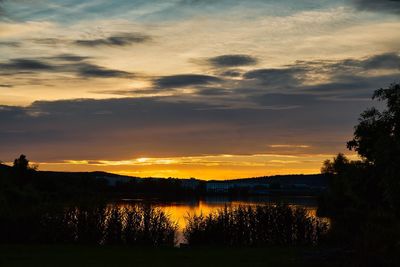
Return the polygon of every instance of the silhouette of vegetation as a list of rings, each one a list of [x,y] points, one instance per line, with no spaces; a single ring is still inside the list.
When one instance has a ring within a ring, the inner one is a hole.
[[[72,207],[62,207],[48,206],[29,211],[25,210],[23,214],[19,213],[0,218],[0,243],[59,243],[93,245],[104,245],[159,246],[174,246],[175,242],[176,226],[163,211],[147,206],[142,206],[136,205],[125,208],[113,207],[108,207],[92,203],[89,205],[83,205]]]
[[[37,168],[37,166],[31,166],[28,159],[27,159],[25,155],[21,154],[20,157],[15,159],[13,165],[12,169],[13,171],[12,176],[16,183],[20,186],[30,183],[34,175]]]
[[[105,181],[87,173],[64,173],[42,172],[37,171],[37,167],[31,165],[24,154],[14,160],[13,166],[0,165],[0,243],[54,243],[122,245],[173,246],[175,241],[176,226],[163,211],[147,206],[132,206],[128,208],[107,207],[103,204],[107,199],[108,194],[114,188],[107,185]]]
[[[21,172],[24,172],[29,170],[29,160],[27,160],[26,156],[22,154],[20,157],[14,160],[13,168]]]
[[[229,207],[217,211],[207,216],[199,215],[189,216],[187,226],[184,232],[185,237],[190,245],[212,245],[235,246],[256,246],[279,245],[315,245],[321,240],[328,230],[328,226],[326,222],[308,215],[306,210],[302,208],[295,208],[287,206],[260,206],[251,207],[253,206],[245,207],[241,206],[233,208]]]
[[[348,148],[357,152],[361,160],[352,161],[346,158],[343,154],[339,154],[332,160],[324,161],[321,171],[330,177],[330,184],[328,193],[321,199],[320,212],[331,217],[332,222],[331,241],[353,249],[358,257],[358,264],[365,266],[393,266],[400,263],[400,164],[400,84],[394,84],[385,89],[380,89],[375,91],[373,98],[385,103],[387,108],[380,112],[377,108],[369,108],[361,114],[358,123],[355,127],[353,139],[346,144]]]

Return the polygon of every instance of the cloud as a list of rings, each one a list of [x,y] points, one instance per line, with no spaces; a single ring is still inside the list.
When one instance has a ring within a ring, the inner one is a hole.
[[[224,96],[231,95],[232,93],[232,91],[227,89],[215,88],[200,88],[198,89],[197,89],[196,93],[200,95],[207,96]]]
[[[377,12],[387,12],[396,14],[400,14],[400,0],[351,0],[352,4],[357,8],[361,10],[365,10]]]
[[[325,100],[335,100],[333,101],[358,98],[359,99],[369,100],[371,98],[373,91],[391,83],[400,81],[400,73],[396,74],[391,74],[367,77],[358,75],[353,75],[350,73],[347,75],[342,75],[339,77],[334,77],[334,81],[329,82],[316,85],[308,86],[303,86],[297,90],[306,93],[310,93],[316,95]]]
[[[283,87],[292,86],[296,86],[300,83],[302,79],[302,75],[304,74],[305,70],[296,66],[291,66],[293,67],[278,69],[258,69],[247,72],[242,76],[246,79],[254,79],[258,81],[263,85],[274,87],[279,86]]]
[[[220,73],[221,76],[236,77],[240,77],[242,74],[240,70],[227,70]]]
[[[72,73],[81,77],[90,78],[129,78],[134,76],[134,74],[129,72],[118,70],[110,69],[87,62],[88,57],[84,57],[71,54],[62,54],[60,55],[51,57],[33,58],[14,58],[6,62],[0,63],[0,74],[5,74],[9,75],[25,73],[27,72],[32,73],[50,72],[63,73]]]
[[[4,10],[3,6],[4,0],[0,0],[0,16],[1,18],[4,14]]]
[[[388,52],[390,53],[385,53],[362,58],[360,59],[349,59],[341,60],[333,62],[331,61],[309,62],[305,62],[301,63],[303,67],[310,68],[323,68],[322,71],[325,70],[331,71],[333,73],[339,73],[337,74],[346,73],[351,73],[363,71],[376,70],[400,70],[400,57],[398,53],[392,52]]]
[[[77,74],[82,77],[89,78],[131,78],[135,75],[132,73],[119,70],[108,69],[103,67],[92,64],[85,63],[81,63],[79,64],[74,64],[74,67],[78,68],[77,69]]]
[[[1,43],[0,41],[0,46],[13,47],[20,47],[21,44],[19,42],[11,41],[2,41]],[[1,15],[1,11],[0,9],[0,13]]]
[[[243,80],[236,80],[237,88],[231,90],[236,97],[243,95],[252,101],[266,108],[278,109],[283,108],[298,108],[308,105],[312,105],[318,102],[333,101],[346,101],[358,99],[360,101],[368,101],[374,90],[390,83],[400,81],[400,56],[396,53],[392,52],[370,56],[358,59],[330,60],[298,61],[293,64],[284,66],[278,69],[255,69],[244,73]]]
[[[160,77],[153,80],[153,87],[142,89],[108,90],[99,91],[94,93],[111,94],[126,96],[146,96],[150,97],[161,96],[172,96],[177,100],[192,101],[212,103],[218,106],[213,108],[245,108],[279,110],[286,109],[298,109],[307,106],[330,101],[336,102],[341,101],[369,101],[373,91],[389,83],[399,81],[400,77],[400,71],[398,67],[399,57],[396,53],[385,53],[357,59],[298,61],[290,65],[286,65],[276,69],[254,69],[234,77],[220,74],[215,76],[196,74],[184,74]],[[184,94],[174,89],[190,87],[194,90]]]
[[[131,33],[127,34],[124,34],[112,36],[106,38],[82,40],[77,40],[74,42],[76,45],[92,47],[99,46],[125,46],[130,45],[136,43],[142,43],[150,41],[151,39],[149,36],[138,33]]]
[[[178,74],[180,75],[163,76],[165,77],[158,78],[153,81],[154,85],[159,88],[177,88],[193,86],[198,85],[203,85],[216,83],[221,81],[221,79],[217,77],[213,76],[196,74]]]
[[[54,66],[51,65],[43,61],[35,59],[30,59],[18,58],[16,59],[12,59],[8,61],[10,62],[4,63],[0,63],[0,67],[5,69],[3,70],[7,71],[13,70],[20,71],[50,71],[54,69]]]
[[[70,40],[55,38],[38,38],[36,39],[32,39],[32,43],[33,42],[37,44],[43,45],[56,46],[56,45],[70,43]]]
[[[105,90],[95,91],[91,91],[91,93],[100,94],[107,94],[124,96],[129,97],[127,96],[144,95],[160,95],[160,90],[149,88],[145,88],[147,89],[130,89],[122,90]]]
[[[253,97],[253,100],[262,105],[267,107],[271,107],[277,109],[291,109],[298,108],[304,106],[308,106],[319,103],[324,102],[317,99],[317,97],[309,94],[291,94],[273,93],[268,94],[260,95]]]
[[[47,58],[50,59],[64,61],[77,62],[84,61],[90,59],[90,57],[84,56],[80,56],[72,54],[61,54],[56,56],[50,57]]]
[[[328,78],[328,82],[321,84],[318,86],[327,90],[331,90],[336,87],[336,91],[352,93],[355,90],[372,90],[370,89],[380,87],[384,84],[396,81],[398,81],[400,77],[400,56],[396,53],[384,53],[358,59],[347,59],[334,62],[319,62],[313,66],[312,61],[310,65],[305,67],[309,74],[324,73]]]
[[[54,46],[61,45],[75,45],[83,47],[97,47],[104,46],[119,47],[128,46],[134,44],[145,43],[150,41],[153,39],[149,36],[144,34],[138,33],[125,33],[123,34],[110,36],[108,37],[92,39],[80,39],[76,40],[63,38],[40,38],[32,39],[33,42],[42,45]]]
[[[208,154],[248,154],[267,153],[266,144],[307,144],[311,146],[309,153],[331,151],[339,146],[343,148],[346,141],[344,137],[350,135],[352,127],[360,111],[371,104],[355,100],[344,102],[318,102],[296,109],[245,109],[241,108],[217,109],[213,104],[179,100],[171,97],[157,98],[136,98],[108,99],[99,100],[83,99],[52,101],[38,101],[26,107],[0,106],[0,158],[7,159],[16,153],[26,153],[36,160],[90,159],[94,160],[139,157],[207,155]],[[295,104],[316,99],[307,100],[307,96],[296,97],[265,95],[263,99],[273,98],[283,104]],[[335,140],[334,144],[329,140]]]
[[[209,59],[208,60],[209,63],[215,67],[231,67],[246,66],[253,65],[257,64],[258,60],[254,57],[248,55],[238,54],[233,54],[231,55],[224,55],[213,57]]]
[[[14,86],[10,84],[0,84],[0,87],[7,88],[11,88]]]
[[[396,69],[400,70],[400,58],[399,54],[395,53],[386,53],[384,54],[376,55],[361,61],[360,60],[360,65],[364,68],[368,70],[371,69]]]

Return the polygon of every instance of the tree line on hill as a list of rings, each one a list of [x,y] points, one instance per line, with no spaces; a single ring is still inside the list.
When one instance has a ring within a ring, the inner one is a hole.
[[[318,174],[312,175],[283,175],[219,181],[206,181],[197,179],[159,178],[143,178],[124,176],[103,172],[67,172],[39,171],[37,165],[32,165],[24,154],[19,156],[10,167],[0,163],[0,184],[4,186],[0,187],[0,192],[4,196],[12,195],[11,199],[37,198],[48,201],[53,200],[66,201],[79,198],[130,198],[136,196],[167,198],[188,198],[199,197],[209,194],[222,194],[230,196],[245,196],[265,194],[276,195],[293,195],[297,194],[318,195],[327,187],[327,176]]]

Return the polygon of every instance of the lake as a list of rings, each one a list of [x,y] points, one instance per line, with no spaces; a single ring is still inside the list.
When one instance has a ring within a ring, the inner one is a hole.
[[[112,205],[116,205],[120,207],[125,207],[136,204],[150,204],[154,207],[159,208],[169,215],[170,219],[178,225],[178,229],[177,238],[178,244],[184,242],[183,231],[186,225],[186,219],[188,216],[201,214],[206,215],[228,206],[229,207],[245,206],[266,205],[286,204],[295,207],[300,207],[305,208],[310,216],[315,217],[317,213],[317,209],[318,205],[316,197],[307,196],[279,197],[263,196],[240,198],[233,198],[225,196],[209,196],[197,199],[173,200],[139,198],[133,199],[123,199],[110,203]]]

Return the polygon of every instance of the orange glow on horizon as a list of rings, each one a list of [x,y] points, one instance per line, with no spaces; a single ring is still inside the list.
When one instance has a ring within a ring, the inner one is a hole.
[[[38,162],[40,170],[61,171],[104,171],[117,174],[138,177],[189,178],[193,177],[206,180],[210,180],[214,179],[219,180],[277,175],[294,174],[314,174],[319,173],[323,160],[332,158],[332,155],[320,154],[286,155],[272,154],[257,154],[253,155],[218,155],[196,156],[161,158],[143,157],[126,160],[66,160],[62,162]],[[352,154],[347,156],[351,159],[357,159],[356,155]]]

